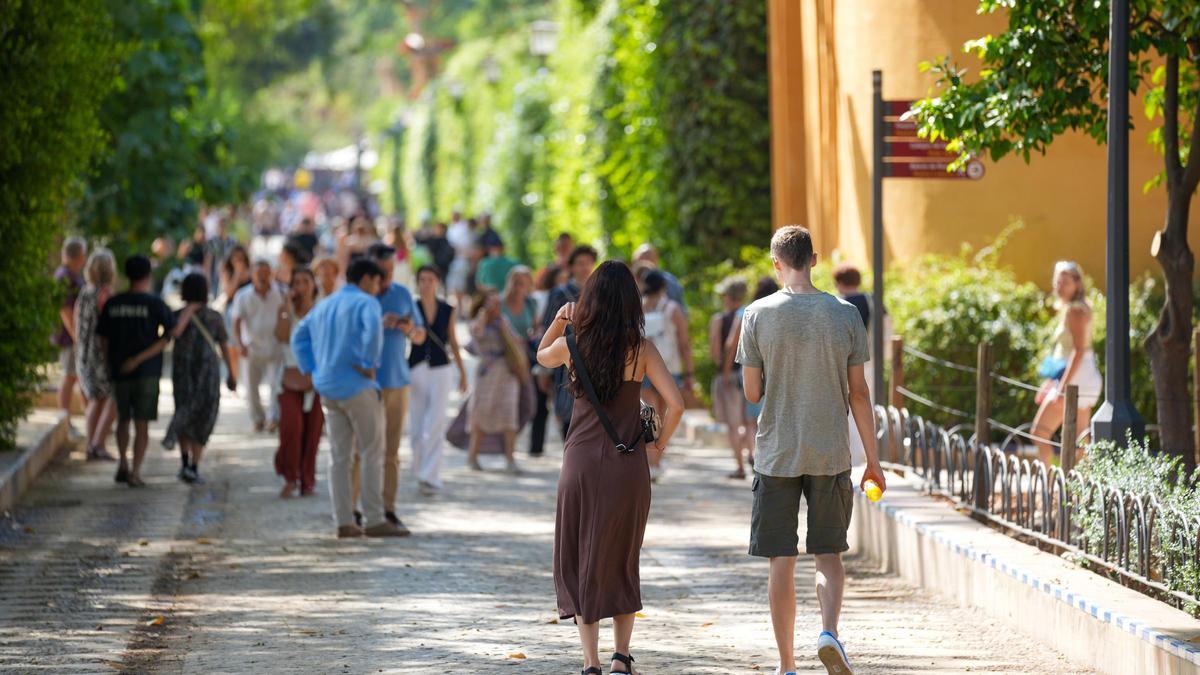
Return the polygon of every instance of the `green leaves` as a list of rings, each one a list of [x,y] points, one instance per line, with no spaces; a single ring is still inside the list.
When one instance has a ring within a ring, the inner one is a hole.
[[[61,290],[52,283],[45,262],[55,257],[54,248],[67,218],[65,203],[79,191],[77,177],[104,140],[96,115],[99,103],[114,85],[116,56],[110,20],[100,0],[32,0],[0,3],[0,89],[5,99],[0,108],[0,209],[0,238],[5,244],[0,263],[0,323],[6,328],[0,332],[0,450],[11,446],[16,425],[29,408],[33,394],[41,382],[40,366],[54,356],[47,338],[57,327]]]

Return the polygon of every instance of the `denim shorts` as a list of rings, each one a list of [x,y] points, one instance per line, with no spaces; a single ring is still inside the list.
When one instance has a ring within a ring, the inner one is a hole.
[[[847,534],[853,506],[853,486],[849,470],[836,475],[804,475],[796,477],[776,477],[755,473],[753,481],[753,505],[749,555],[763,557],[798,556],[798,526],[800,503],[802,496],[807,505],[806,552],[810,554],[842,553],[848,550]]]

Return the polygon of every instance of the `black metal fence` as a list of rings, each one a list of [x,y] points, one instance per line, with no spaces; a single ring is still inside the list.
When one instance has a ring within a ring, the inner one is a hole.
[[[880,458],[885,467],[921,477],[926,492],[947,497],[978,518],[1057,551],[1067,551],[1086,564],[1172,604],[1193,609],[1200,603],[1198,596],[1178,589],[1186,574],[1193,574],[1200,563],[1200,518],[1189,517],[1175,509],[1163,509],[1153,495],[1132,494],[1087,478],[1077,471],[1048,466],[1036,459],[1021,457],[985,441],[980,443],[975,433],[964,424],[948,428],[910,414],[905,407],[879,405],[875,409]]]

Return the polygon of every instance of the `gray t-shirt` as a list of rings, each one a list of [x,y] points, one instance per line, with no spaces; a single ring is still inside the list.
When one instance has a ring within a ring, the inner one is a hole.
[[[797,294],[782,290],[753,303],[745,310],[736,362],[744,366],[763,369],[765,389],[758,430],[755,471],[769,476],[836,475],[851,468],[847,418],[849,409],[848,367],[865,363],[869,356],[866,332],[857,309],[852,304],[826,293]]]

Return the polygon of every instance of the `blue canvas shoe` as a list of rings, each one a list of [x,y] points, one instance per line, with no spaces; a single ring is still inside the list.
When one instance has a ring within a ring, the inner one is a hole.
[[[830,631],[823,631],[818,638],[818,657],[825,667],[829,675],[852,675],[853,671],[849,663],[842,644]]]

